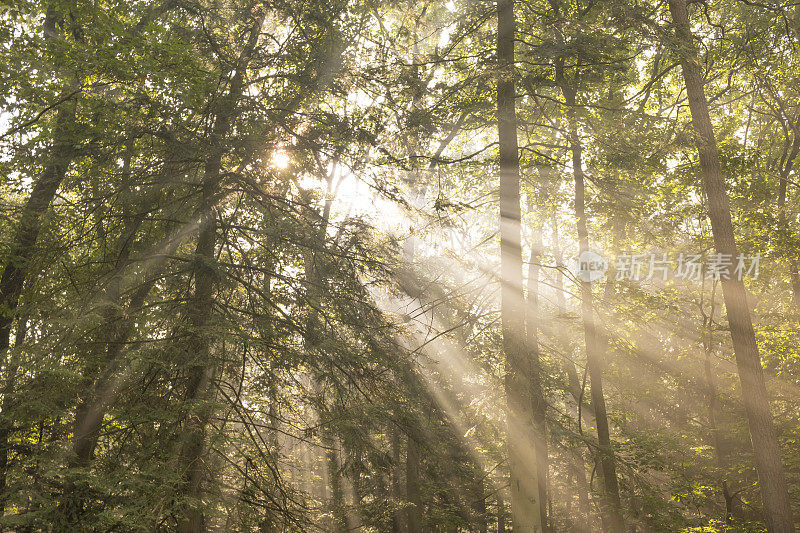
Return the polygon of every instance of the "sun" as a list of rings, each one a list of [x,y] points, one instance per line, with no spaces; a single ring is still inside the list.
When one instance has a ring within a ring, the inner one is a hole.
[[[279,170],[283,170],[287,168],[291,162],[289,155],[285,151],[280,150],[273,153],[270,160],[271,167]]]

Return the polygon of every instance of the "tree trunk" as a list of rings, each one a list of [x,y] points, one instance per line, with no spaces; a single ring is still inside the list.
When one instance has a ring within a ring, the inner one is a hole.
[[[0,357],[5,357],[9,347],[16,312],[22,291],[28,277],[43,219],[75,155],[72,133],[78,103],[68,96],[74,88],[69,88],[60,95],[62,102],[57,109],[50,152],[42,172],[35,181],[30,195],[22,211],[11,240],[9,253],[5,262],[0,280],[0,344]],[[4,515],[6,497],[5,493],[8,459],[8,440],[12,432],[12,421],[6,418],[6,411],[0,412],[0,492],[0,518]],[[49,7],[44,22],[45,39],[50,42],[55,35],[52,30],[57,24],[55,9]],[[16,368],[9,365],[6,370],[5,389],[14,385]]]
[[[485,485],[483,477],[484,473],[482,469],[476,471],[476,475],[481,476],[477,478],[475,483],[476,497],[474,504],[474,510],[476,517],[476,528],[478,533],[488,533],[487,507]]]
[[[791,533],[795,531],[788,491],[780,455],[780,450],[773,425],[764,377],[743,281],[738,279],[723,279],[721,283],[750,433],[758,475],[767,528],[770,533]],[[709,213],[716,252],[735,259],[738,255],[732,223],[728,196],[726,191],[717,147],[704,90],[702,71],[693,42],[686,0],[669,0],[669,9],[672,17],[689,103],[703,178],[703,183],[709,206]]]
[[[104,318],[104,325],[99,331],[98,346],[106,346],[105,357],[96,353],[89,353],[83,377],[83,390],[77,404],[73,434],[73,448],[74,456],[70,461],[70,466],[85,467],[89,462],[97,441],[98,434],[105,409],[99,405],[101,402],[94,387],[94,381],[100,377],[102,367],[115,360],[120,353],[130,331],[124,315],[121,311],[120,297],[122,269],[130,258],[131,246],[135,235],[142,221],[142,217],[130,217],[128,205],[122,205],[123,231],[117,243],[117,250],[112,273],[104,292],[101,312]],[[130,140],[124,153],[121,177],[121,191],[119,195],[123,203],[128,201],[134,141]],[[144,295],[139,302],[131,302],[138,308],[144,300]]]
[[[211,340],[205,329],[208,325],[208,317],[214,305],[215,276],[213,266],[216,236],[216,214],[211,201],[221,166],[221,149],[215,146],[218,153],[210,157],[205,166],[202,193],[200,221],[200,231],[195,251],[197,263],[194,268],[195,290],[188,303],[187,316],[192,331],[185,355],[188,361],[187,382],[185,401],[189,403],[205,400],[208,393],[211,365],[210,348]],[[205,521],[200,499],[203,474],[203,456],[205,452],[205,428],[210,414],[205,406],[201,406],[187,417],[184,430],[185,436],[180,455],[180,463],[183,469],[181,493],[188,501],[184,508],[184,514],[179,526],[180,533],[199,533],[205,530]],[[215,133],[227,134],[227,126],[223,129],[215,125]],[[216,124],[227,122],[219,116]]]
[[[336,533],[342,533],[348,530],[341,470],[338,451],[335,445],[335,442],[329,430],[326,433],[326,448],[325,453],[326,467],[328,475],[328,482],[330,489],[330,497],[328,501],[329,510],[333,519],[333,526],[332,530]]]
[[[12,432],[13,419],[7,415],[14,406],[14,395],[19,369],[18,349],[20,345],[24,340],[26,333],[27,325],[24,319],[20,319],[17,324],[13,350],[9,351],[5,366],[6,370],[6,380],[3,387],[0,415],[0,451],[0,517],[3,516],[8,495],[6,494],[7,484],[8,453],[9,447],[8,443]]]
[[[576,451],[576,459],[572,465],[572,471],[575,478],[575,491],[577,492],[580,515],[576,531],[583,531],[588,529],[586,523],[590,518],[590,508],[588,494],[589,490],[586,475],[585,462],[581,451]],[[556,266],[555,280],[557,317],[566,313],[566,301],[564,291],[564,284],[562,268],[564,268],[558,228],[558,221],[555,213],[552,214],[552,223],[553,243]],[[568,379],[569,390],[576,403],[576,421],[580,421],[581,417],[588,417],[588,409],[582,408],[582,387],[574,363],[569,360],[564,360],[564,366]]]
[[[365,512],[363,508],[364,490],[362,481],[360,468],[357,461],[353,461],[350,474],[350,478],[352,485],[352,509],[353,511],[351,519],[353,523],[350,527],[350,531],[362,531],[361,525],[364,521]]]
[[[420,474],[419,470],[420,464],[418,445],[413,437],[409,436],[407,440],[406,485],[406,498],[411,505],[408,510],[408,529],[409,533],[420,533],[423,531],[422,526],[422,512],[423,504],[420,489]]]
[[[391,495],[395,504],[402,500],[401,479],[400,480],[401,473],[399,467],[401,461],[400,446],[400,435],[396,429],[392,427],[391,436],[392,470],[391,471]],[[406,513],[403,513],[402,508],[397,507],[393,514],[392,525],[392,531],[396,533],[405,532],[407,529],[407,520]]]
[[[603,487],[603,501],[601,507],[601,518],[604,531],[614,533],[624,532],[624,526],[616,470],[616,463],[613,448],[611,444],[603,387],[603,369],[604,363],[603,334],[598,316],[594,312],[591,285],[589,281],[580,281],[581,309],[584,331],[591,400],[598,437],[598,449],[600,468],[600,475]],[[562,72],[557,73],[567,108],[569,133],[575,186],[575,210],[580,254],[589,250],[589,241],[587,221],[585,210],[585,178],[582,166],[582,145],[579,137],[576,113],[576,89],[567,85]]]
[[[406,467],[406,498],[410,505],[407,511],[407,521],[409,533],[421,533],[423,529],[423,506],[420,482],[420,464],[419,443],[409,434],[407,440]],[[414,209],[422,209],[429,182],[429,176],[437,166],[444,151],[456,136],[467,115],[465,111],[456,122],[450,132],[440,143],[427,168],[428,176],[421,175],[415,167],[407,176],[407,181],[412,195],[411,204]],[[417,247],[417,238],[412,234],[406,240],[404,244],[404,261],[410,265],[414,263]],[[417,161],[417,148],[421,141],[417,133],[408,143],[411,161]],[[409,364],[405,366],[407,372],[414,373],[413,365]],[[416,109],[418,104],[416,95],[412,103],[412,109]],[[416,82],[420,82],[417,75]]]
[[[520,179],[515,102],[514,37],[515,33],[514,0],[498,0],[498,34],[497,51],[499,74],[497,85],[497,112],[499,141],[501,289],[501,319],[506,368],[505,386],[508,406],[507,415],[512,520],[515,533],[524,532],[538,533],[542,531],[542,519],[539,502],[539,485],[537,471],[530,381],[532,369],[526,348],[521,246]]]
[[[731,490],[728,474],[731,450],[729,442],[721,425],[721,407],[711,364],[711,358],[714,352],[713,343],[713,333],[714,317],[716,306],[716,283],[713,284],[711,294],[710,311],[708,316],[703,316],[703,329],[704,371],[705,386],[709,412],[708,417],[717,464],[722,476],[720,481],[720,485],[725,502],[725,522],[731,525],[735,512],[735,504],[736,496]]]
[[[69,126],[75,119],[75,103],[67,102],[58,109],[54,134],[54,143],[49,160],[40,176],[36,181],[30,196],[22,211],[12,242],[12,251],[3,269],[3,273],[0,279],[0,308],[5,310],[0,317],[0,353],[4,353],[9,346],[11,329],[21,293],[29,272],[30,264],[33,258],[43,218],[49,207],[74,155],[74,150],[69,139]]]
[[[790,175],[794,166],[794,161],[800,151],[800,128],[798,124],[800,117],[792,124],[790,118],[786,117],[790,122],[791,129],[794,133],[791,144],[787,147],[786,156],[781,162],[779,173],[778,196],[778,215],[779,233],[781,241],[788,240],[792,233],[792,229],[786,216],[786,198]],[[800,316],[800,258],[795,250],[789,247],[788,257],[789,267],[789,276],[792,286],[792,295],[796,312]],[[780,243],[785,246],[785,242]]]
[[[42,221],[75,155],[75,151],[72,137],[78,103],[69,96],[75,88],[64,90],[60,96],[61,103],[57,109],[52,137],[52,146],[41,174],[35,181],[30,195],[23,208],[12,238],[8,258],[3,266],[3,272],[0,278],[0,307],[3,311],[0,315],[0,354],[4,354],[10,343],[10,336],[16,310],[23,287],[27,278],[41,228]],[[52,28],[57,24],[57,15],[52,7],[48,10],[44,23],[45,40],[50,41],[55,38]]]
[[[134,315],[141,307],[156,282],[161,263],[157,262],[149,266],[140,277],[141,283],[131,296],[126,311],[121,310],[123,303],[121,299],[123,272],[129,261],[135,237],[149,209],[151,198],[138,205],[140,212],[134,216],[128,211],[129,204],[122,204],[123,228],[117,244],[117,253],[110,279],[105,290],[104,301],[104,312],[105,324],[101,332],[102,341],[97,344],[105,345],[105,353],[85,371],[83,388],[86,392],[79,400],[76,410],[72,445],[74,454],[69,467],[87,467],[97,444],[101,424],[110,403],[113,399],[120,384],[121,356],[127,342],[134,330]],[[123,191],[120,195],[124,202],[131,200],[125,198],[131,191],[131,172],[130,168],[133,149],[131,144],[125,155],[121,180]],[[162,255],[171,256],[182,242],[182,238],[173,238],[166,243]],[[171,166],[166,163],[164,178],[172,178]]]
[[[787,196],[788,181],[796,158],[800,152],[800,128],[794,128],[794,137],[787,155],[786,160],[780,169],[778,198],[777,201],[779,228],[780,235],[783,237],[780,241],[787,240],[791,235],[791,228],[787,219],[785,207]],[[788,258],[790,273],[790,278],[796,312],[800,315],[800,257],[798,257],[797,251],[789,247]]]
[[[506,533],[506,521],[505,506],[505,502],[499,490],[496,497],[497,501],[497,533]]]
[[[225,140],[229,134],[243,89],[244,73],[249,58],[256,46],[264,18],[262,14],[257,16],[231,80],[228,93],[220,103],[209,143],[209,155],[204,166],[201,196],[199,207],[199,233],[196,247],[194,268],[195,290],[187,305],[187,316],[191,332],[186,353],[188,365],[185,400],[191,403],[207,399],[213,367],[210,350],[211,338],[206,331],[214,306],[215,277],[216,212],[214,199],[221,175],[222,157],[226,149]],[[199,533],[205,530],[205,520],[201,503],[205,448],[205,430],[210,414],[207,406],[202,405],[186,418],[185,437],[180,456],[182,475],[181,495],[185,498],[183,513],[179,520],[179,533]]]
[[[543,393],[540,354],[538,335],[539,311],[539,302],[538,291],[541,254],[543,246],[542,239],[542,224],[534,229],[530,255],[527,284],[527,302],[525,316],[526,341],[532,368],[530,383],[536,455],[536,463],[540,512],[543,524],[543,531],[549,531],[549,523],[547,510],[548,494],[548,454],[546,430],[546,404]],[[532,202],[529,202],[529,211],[533,210]]]
[[[325,281],[325,270],[319,268],[320,254],[324,253],[326,236],[329,223],[332,204],[333,174],[327,174],[327,194],[321,215],[311,206],[309,200],[310,224],[316,219],[320,222],[315,235],[316,241],[307,258],[305,270],[308,297],[311,302],[311,307],[305,327],[304,340],[306,349],[312,352],[317,349],[320,339],[318,331],[320,300],[322,288],[321,284]],[[325,491],[328,510],[332,517],[332,531],[339,533],[347,530],[347,520],[342,482],[341,470],[335,438],[332,431],[324,422],[320,421],[320,430],[322,442],[325,447],[325,463],[326,481],[329,491]],[[321,383],[318,375],[312,375],[314,389],[321,395]]]

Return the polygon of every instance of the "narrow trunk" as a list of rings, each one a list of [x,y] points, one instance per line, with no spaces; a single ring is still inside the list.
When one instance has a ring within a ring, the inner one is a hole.
[[[3,387],[0,411],[0,446],[2,446],[0,453],[0,518],[3,515],[8,495],[6,495],[9,442],[13,427],[13,419],[8,416],[9,411],[14,408],[14,395],[19,369],[19,347],[26,337],[26,320],[20,319],[17,324],[13,349],[9,351],[5,366],[6,370],[6,380]]]
[[[590,509],[588,493],[589,489],[586,475],[585,460],[581,449],[576,449],[575,454],[576,459],[573,465],[573,472],[576,481],[575,488],[577,492],[579,504],[579,510],[583,518],[589,520]],[[565,365],[570,393],[575,400],[576,420],[578,424],[582,424],[582,419],[586,419],[588,426],[590,419],[587,410],[583,404],[582,391],[582,385],[577,372],[572,362],[566,360]]]
[[[408,510],[408,529],[409,533],[422,533],[422,508],[423,504],[420,489],[420,475],[419,471],[420,461],[418,446],[413,437],[409,436],[407,440],[406,483],[406,496],[408,501],[411,505]]]
[[[391,482],[391,495],[396,506],[402,499],[400,472],[399,466],[401,461],[400,446],[400,436],[396,429],[393,428],[391,434],[391,447],[392,459]],[[397,507],[393,515],[392,526],[392,531],[398,533],[407,531],[407,519],[401,508]]]
[[[111,276],[106,288],[104,297],[105,313],[105,324],[101,332],[104,336],[99,344],[104,345],[104,351],[99,360],[86,369],[84,388],[86,392],[79,400],[76,410],[73,435],[73,456],[69,467],[87,467],[97,444],[101,423],[120,383],[121,355],[134,329],[135,313],[140,310],[157,280],[157,274],[161,266],[160,262],[152,263],[140,276],[141,283],[132,294],[124,311],[121,296],[124,269],[130,261],[132,246],[152,199],[148,199],[139,205],[140,212],[133,216],[124,204],[122,208],[123,228],[117,244],[118,249]],[[132,151],[131,145],[124,161],[122,181],[123,197],[131,193],[130,170]],[[163,250],[163,256],[171,256],[182,242],[180,237],[168,240]],[[171,168],[167,163],[164,178],[171,178]]]
[[[594,313],[592,292],[590,282],[580,281],[581,309],[584,331],[588,371],[590,382],[591,405],[594,412],[598,438],[599,472],[603,488],[603,495],[601,509],[601,518],[604,532],[619,533],[624,532],[624,522],[622,514],[616,470],[616,461],[610,439],[610,434],[603,388],[604,351],[602,347],[603,339],[599,317]],[[580,254],[590,249],[587,220],[585,210],[585,179],[582,167],[582,145],[579,137],[576,113],[576,90],[565,82],[560,74],[562,92],[567,106],[569,132],[575,187],[575,210]]]
[[[333,521],[333,526],[332,530],[336,533],[341,533],[347,531],[347,517],[346,513],[339,455],[335,445],[334,439],[330,436],[330,432],[327,432],[325,456],[327,473],[328,473],[328,484],[330,488],[330,497],[328,501],[328,505]]]
[[[551,219],[553,242],[553,250],[556,266],[555,278],[556,290],[556,309],[558,317],[566,312],[566,301],[564,289],[564,280],[563,271],[564,267],[563,258],[563,252],[560,245],[560,237],[558,227],[558,221],[557,214],[553,212]]]
[[[423,521],[423,505],[420,487],[420,461],[419,444],[410,434],[407,439],[406,468],[406,498],[410,505],[407,512],[407,520],[409,533],[421,533]],[[429,182],[427,175],[421,180],[418,170],[413,170],[407,177],[412,196],[412,205],[414,209],[422,209]],[[429,175],[436,168],[445,149],[454,139],[467,116],[465,111],[460,117],[446,137],[440,143],[427,168]],[[412,234],[407,239],[404,246],[404,259],[407,264],[412,265],[415,259],[417,247],[417,238]],[[419,138],[414,138],[409,142],[411,161],[416,160]],[[413,373],[413,367],[409,364],[406,370]],[[417,109],[416,97],[411,109]]]
[[[725,502],[725,522],[730,524],[734,516],[735,495],[731,490],[727,472],[730,460],[730,450],[728,441],[721,426],[721,407],[716,387],[711,361],[714,352],[713,341],[713,334],[714,316],[716,308],[716,284],[714,282],[711,293],[710,311],[708,316],[703,315],[703,329],[702,333],[704,354],[704,376],[708,409],[708,417],[717,465],[721,472],[720,484]]]
[[[104,355],[93,353],[88,354],[87,361],[83,377],[83,390],[77,404],[73,434],[73,457],[70,461],[70,467],[84,467],[88,464],[98,439],[98,434],[105,409],[101,406],[94,383],[100,376],[102,368],[117,359],[130,331],[127,320],[121,310],[120,298],[122,269],[129,260],[134,236],[142,221],[142,217],[130,217],[128,205],[122,205],[123,231],[117,243],[117,250],[113,266],[113,272],[104,292],[101,312],[104,318],[104,325],[99,331],[98,346],[106,346]],[[133,141],[131,140],[125,150],[121,179],[121,191],[119,195],[123,202],[128,202],[131,168],[133,153]],[[131,302],[138,308],[142,304],[144,296],[141,301]]]
[[[43,217],[47,211],[74,155],[74,150],[69,139],[69,128],[75,117],[75,104],[67,101],[58,109],[54,134],[54,143],[49,160],[40,176],[36,181],[32,191],[22,211],[12,242],[12,251],[3,269],[3,273],[0,279],[0,305],[5,311],[0,317],[0,353],[4,353],[9,346],[11,329],[23,286],[28,276],[30,265],[34,255]]]
[[[506,524],[505,503],[499,491],[497,493],[497,533],[506,533]]]
[[[590,517],[590,508],[588,494],[589,490],[586,476],[585,463],[582,453],[576,452],[576,460],[572,464],[572,470],[575,480],[575,489],[578,497],[580,518],[578,522],[581,526],[575,529],[579,531],[585,530],[585,523]],[[560,316],[566,313],[566,300],[564,290],[564,282],[562,270],[564,267],[556,213],[554,212],[551,219],[552,228],[554,253],[556,264],[556,277],[555,281],[557,314]],[[582,387],[574,363],[566,359],[564,366],[568,379],[569,390],[576,403],[576,420],[579,424],[582,417],[588,415],[582,407]]]
[[[497,112],[499,141],[501,289],[501,319],[506,368],[505,387],[508,405],[507,416],[512,521],[514,532],[542,532],[542,519],[539,502],[539,485],[537,473],[530,380],[532,371],[526,347],[521,246],[520,178],[515,104],[514,37],[515,33],[514,0],[498,0],[498,34],[497,51],[499,74],[497,85]]]
[[[794,160],[800,151],[800,132],[796,131],[790,152],[785,163],[780,170],[778,200],[777,201],[779,228],[780,233],[786,240],[791,234],[791,229],[786,214],[785,206],[786,202],[789,176],[793,167]],[[800,317],[800,257],[798,257],[797,251],[789,247],[788,259],[793,297],[793,301],[797,312]]]
[[[770,533],[791,533],[795,531],[788,491],[780,455],[780,450],[774,429],[760,357],[748,306],[745,286],[741,279],[723,279],[721,283],[727,314],[758,475],[767,528]],[[686,0],[669,0],[669,8],[672,18],[684,77],[703,179],[703,183],[709,206],[709,213],[716,252],[734,258],[738,257],[731,217],[729,201],[720,164],[718,151],[705,95],[701,68],[693,42]]]
[[[133,329],[133,320],[128,317],[117,316],[117,323],[108,324],[109,334],[106,349],[104,369],[93,382],[87,383],[88,393],[80,400],[76,409],[72,440],[72,450],[73,454],[68,463],[68,468],[84,468],[90,465],[92,457],[97,446],[104,416],[116,393],[120,367],[119,361],[124,347]],[[64,499],[59,508],[66,521],[71,524],[79,524],[84,513],[85,494],[78,491],[70,484],[65,491]],[[156,281],[152,280],[142,284],[133,295],[128,308],[129,312],[140,309]]]
[[[539,321],[539,300],[538,291],[541,254],[543,246],[542,239],[542,224],[534,229],[529,262],[527,285],[527,301],[525,317],[526,340],[532,368],[530,379],[530,384],[534,430],[540,513],[543,524],[543,531],[549,531],[549,523],[547,510],[548,494],[548,453],[546,431],[546,406],[541,382],[542,377],[537,325]],[[527,206],[531,212],[533,207],[530,201]]]
[[[67,89],[60,96],[61,103],[57,109],[52,137],[52,144],[42,172],[34,182],[31,193],[22,210],[11,241],[9,254],[0,277],[0,309],[5,310],[0,315],[0,354],[4,354],[9,346],[14,314],[34,256],[42,222],[75,154],[72,136],[76,116],[77,102],[69,96],[73,89]],[[46,39],[49,41],[55,38],[56,14],[53,9],[49,8],[44,22]]]
[[[363,508],[364,490],[363,484],[361,478],[361,472],[355,460],[351,469],[350,478],[352,485],[352,507],[353,511],[351,520],[355,524],[350,526],[350,529],[356,531],[361,531],[361,525],[364,520],[365,512]]]
[[[305,327],[305,341],[306,349],[312,352],[316,349],[321,339],[318,333],[320,300],[322,284],[325,280],[325,270],[318,267],[326,246],[325,241],[329,223],[332,204],[333,178],[332,173],[327,176],[327,194],[321,215],[313,208],[309,208],[311,223],[318,217],[319,225],[315,234],[316,241],[307,259],[305,270],[308,297],[311,302],[309,313]],[[340,463],[335,438],[331,430],[324,422],[320,421],[320,430],[322,442],[325,447],[325,462],[324,466],[326,475],[326,504],[332,518],[332,530],[337,533],[347,531],[347,523]],[[313,374],[312,378],[315,390],[321,396],[321,385],[319,376]]]
[[[485,490],[484,478],[480,477],[476,481],[476,499],[474,505],[474,510],[476,515],[477,529],[478,533],[488,533],[487,507],[486,500],[487,496]],[[475,473],[480,476],[483,476],[483,469]]]
[[[76,115],[77,103],[69,97],[70,89],[59,95],[62,101],[56,113],[52,139],[53,143],[41,174],[35,181],[30,195],[22,210],[11,240],[10,247],[0,278],[0,352],[0,357],[5,357],[10,344],[12,330],[19,301],[30,270],[30,266],[36,252],[36,246],[43,220],[75,154],[72,136]],[[12,423],[7,418],[4,410],[0,415],[0,477],[0,490],[5,490],[8,459],[8,440],[10,436]],[[47,32],[56,25],[55,11],[49,8],[45,20],[45,35],[49,41],[54,34]],[[0,517],[4,515],[6,495],[0,492]],[[6,386],[16,378],[10,374],[10,366],[5,375]]]
[[[214,199],[220,180],[223,154],[226,150],[225,141],[229,134],[243,89],[244,71],[258,40],[264,15],[259,15],[256,19],[230,83],[228,94],[223,98],[217,111],[209,145],[209,155],[204,166],[199,206],[199,233],[195,253],[196,259],[193,271],[195,283],[194,292],[187,304],[187,316],[191,333],[186,347],[187,369],[185,400],[189,403],[200,402],[201,406],[186,419],[184,440],[180,455],[182,474],[181,494],[185,500],[183,514],[179,522],[179,533],[199,533],[205,530],[205,520],[201,502],[204,465],[206,425],[211,414],[207,405],[203,405],[210,392],[210,380],[213,369],[211,357],[211,337],[206,331],[214,306],[214,294],[216,283],[216,275],[214,271],[216,236],[216,212]]]
[[[216,237],[216,214],[211,203],[215,185],[221,166],[221,154],[219,150],[205,165],[201,204],[200,231],[195,252],[198,263],[194,268],[195,290],[188,303],[187,315],[192,333],[185,353],[188,362],[185,401],[191,403],[205,400],[208,393],[211,364],[210,350],[211,338],[202,331],[207,327],[209,312],[213,309],[215,283],[213,266]],[[210,414],[204,405],[187,417],[184,430],[185,438],[180,455],[180,462],[183,469],[181,493],[189,500],[184,510],[184,516],[179,527],[180,533],[199,533],[205,530],[205,521],[200,499],[205,449],[205,427]]]

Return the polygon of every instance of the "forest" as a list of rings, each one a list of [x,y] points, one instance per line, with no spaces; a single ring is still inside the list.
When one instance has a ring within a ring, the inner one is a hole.
[[[0,532],[639,533],[796,532],[800,523],[800,1],[782,0],[3,0],[0,4]]]

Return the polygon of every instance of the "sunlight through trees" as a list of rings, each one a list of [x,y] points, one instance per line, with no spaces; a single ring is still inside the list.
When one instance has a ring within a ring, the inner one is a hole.
[[[588,533],[795,532],[800,517],[800,365],[800,4],[788,1],[495,0],[405,1],[193,0],[19,0],[0,8],[0,489],[0,530],[9,531],[475,532]]]

